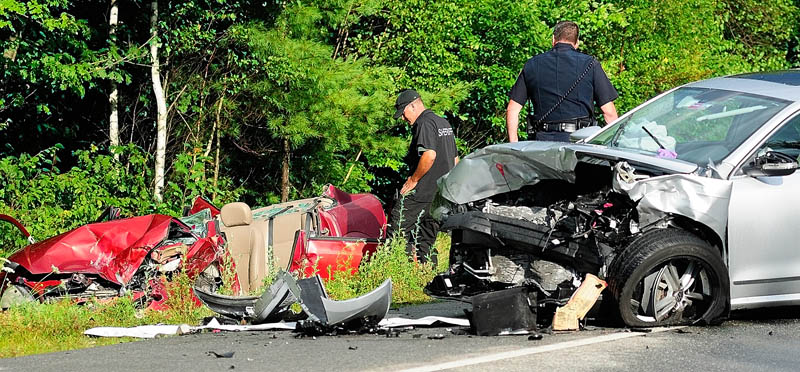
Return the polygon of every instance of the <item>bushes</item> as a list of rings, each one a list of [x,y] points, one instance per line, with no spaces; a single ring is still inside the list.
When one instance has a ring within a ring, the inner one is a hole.
[[[41,240],[93,221],[109,206],[121,207],[123,216],[134,216],[157,212],[179,216],[183,207],[190,204],[194,197],[202,195],[209,197],[216,196],[215,202],[220,204],[237,199],[242,188],[232,188],[230,180],[222,178],[217,187],[203,175],[204,159],[185,155],[179,155],[169,179],[165,202],[159,205],[152,201],[151,187],[152,171],[148,164],[149,156],[136,146],[128,145],[113,150],[122,160],[116,160],[113,156],[100,151],[96,146],[74,152],[78,164],[67,171],[58,169],[60,146],[46,149],[35,155],[23,154],[0,159],[0,213],[10,215],[20,221],[36,239]],[[11,224],[1,223],[0,228],[0,256],[4,257],[24,246],[26,242]]]
[[[430,264],[420,264],[410,261],[406,252],[406,240],[398,233],[384,241],[372,256],[366,257],[355,274],[344,271],[336,273],[326,285],[326,289],[331,297],[339,300],[353,298],[367,293],[375,289],[384,281],[390,277],[393,282],[392,303],[421,303],[430,301],[430,297],[423,293],[423,288],[436,274],[447,270],[449,253],[450,239],[446,234],[440,234],[434,246],[439,254],[438,267],[434,267]]]

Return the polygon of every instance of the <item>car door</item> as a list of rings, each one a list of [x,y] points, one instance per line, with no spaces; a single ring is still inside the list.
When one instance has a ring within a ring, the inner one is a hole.
[[[728,235],[729,241],[729,267],[731,282],[731,304],[733,308],[749,308],[772,304],[783,304],[800,303],[800,171],[787,176],[759,177],[750,177],[739,171],[732,179],[733,186],[729,209]],[[752,161],[758,153],[769,149],[789,155],[796,159],[800,153],[800,114],[788,120],[768,137],[746,163]]]

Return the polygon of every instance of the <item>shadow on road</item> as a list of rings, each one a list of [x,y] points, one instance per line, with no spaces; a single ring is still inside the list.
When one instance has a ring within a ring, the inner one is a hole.
[[[767,320],[790,319],[800,319],[800,306],[782,306],[784,307],[767,308],[744,310],[739,310],[731,313],[730,320]]]

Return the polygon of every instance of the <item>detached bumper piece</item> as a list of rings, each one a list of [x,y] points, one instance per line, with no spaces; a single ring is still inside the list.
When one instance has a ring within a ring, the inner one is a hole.
[[[362,296],[348,300],[336,301],[329,299],[319,276],[301,280],[297,282],[301,290],[299,302],[304,311],[308,315],[308,319],[298,322],[298,327],[308,334],[335,334],[341,332],[355,331],[361,333],[371,333],[377,331],[378,323],[387,315],[391,302],[392,284],[391,279],[387,279],[376,289]]]
[[[280,272],[271,286],[260,296],[228,296],[207,292],[196,287],[194,289],[196,296],[207,306],[212,310],[224,316],[240,320],[245,320],[253,324],[257,324],[280,321],[289,310],[290,306],[297,301],[296,293],[300,293],[299,286],[292,276],[285,272]]]
[[[392,283],[389,278],[374,290],[360,297],[342,301],[336,301],[329,299],[321,279],[318,275],[307,279],[296,280],[288,273],[282,271],[277,276],[274,282],[260,297],[250,296],[228,296],[210,293],[194,287],[197,297],[212,310],[224,316],[249,322],[253,324],[280,321],[289,313],[292,304],[299,303],[307,319],[298,322],[298,328],[306,333],[317,334],[335,333],[339,330],[348,331],[362,331],[374,329],[387,314],[391,303]]]
[[[519,287],[505,290],[478,295],[472,297],[473,310],[470,319],[470,324],[475,333],[480,336],[515,335],[529,334],[536,331],[537,321],[537,311],[536,292],[529,292],[527,288]]]

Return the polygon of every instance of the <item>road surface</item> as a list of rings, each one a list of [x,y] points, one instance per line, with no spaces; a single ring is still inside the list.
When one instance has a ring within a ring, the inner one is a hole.
[[[350,371],[359,370],[382,371],[422,371],[449,370],[487,371],[506,370],[547,371],[665,371],[688,370],[717,371],[796,371],[800,369],[800,311],[797,307],[735,314],[733,318],[719,326],[658,329],[648,333],[614,328],[596,328],[564,334],[545,334],[541,340],[529,340],[527,336],[481,337],[454,333],[452,328],[419,328],[400,333],[396,338],[373,334],[299,338],[291,331],[272,332],[206,333],[161,338],[88,349],[0,360],[0,371],[192,371]],[[430,315],[462,316],[464,305],[444,302],[397,309],[389,314],[415,317]],[[231,358],[217,358],[213,353],[234,352]]]

